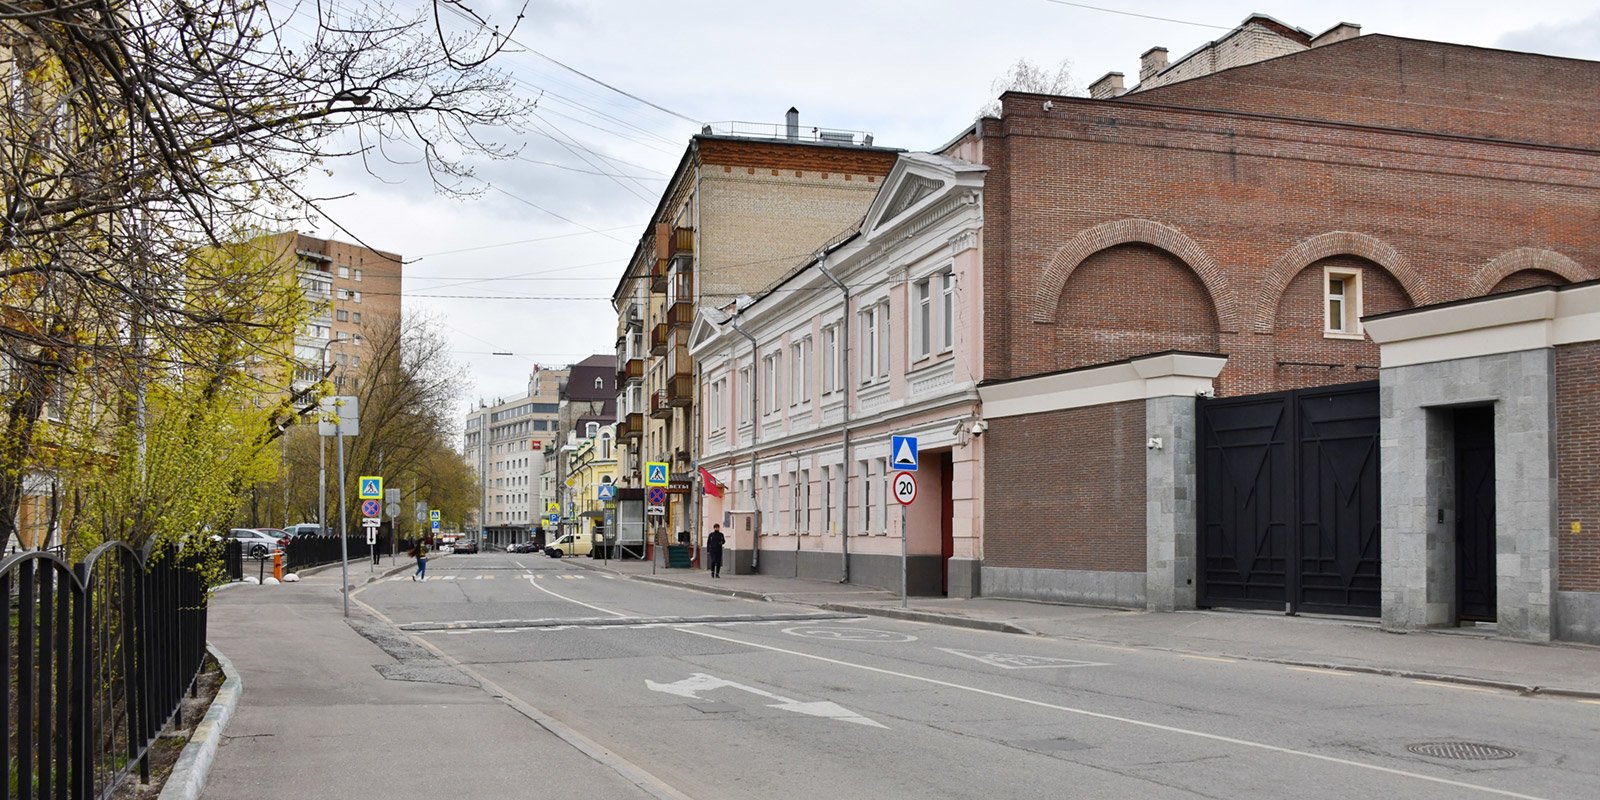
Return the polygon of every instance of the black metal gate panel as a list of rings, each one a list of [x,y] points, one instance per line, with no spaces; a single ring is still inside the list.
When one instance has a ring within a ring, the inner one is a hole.
[[[1199,448],[1197,477],[1199,529],[1199,605],[1372,616],[1380,611],[1378,395],[1376,381],[1233,398],[1198,398]]]
[[[1457,409],[1455,413],[1456,509],[1456,571],[1458,618],[1462,620],[1493,621],[1497,618],[1497,597],[1495,551],[1495,526],[1496,520],[1493,425],[1493,409],[1489,407]]]

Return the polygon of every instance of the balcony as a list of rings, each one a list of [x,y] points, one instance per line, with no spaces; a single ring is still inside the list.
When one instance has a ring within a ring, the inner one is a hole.
[[[669,259],[657,259],[652,266],[650,274],[650,290],[655,293],[665,293],[668,287]]]
[[[667,254],[667,259],[675,259],[681,256],[691,257],[694,253],[694,228],[677,227],[671,229],[668,239]]]
[[[620,385],[632,380],[643,380],[644,362],[642,358],[631,358],[621,362],[622,366],[617,372],[617,383]]]
[[[663,356],[667,354],[670,326],[664,322],[656,325],[652,330],[650,342],[651,346],[651,354],[655,356]]]
[[[622,417],[617,424],[617,440],[634,439],[642,438],[644,430],[644,415],[640,413],[629,413]]]
[[[694,383],[692,375],[684,374],[670,376],[666,384],[665,393],[667,397],[667,401],[670,406],[685,407],[692,405],[693,401]]]
[[[668,324],[673,327],[687,328],[692,326],[694,317],[694,309],[691,301],[686,299],[675,301],[668,307]]]
[[[650,411],[651,417],[657,419],[669,419],[672,415],[673,405],[669,402],[667,393],[664,389],[651,394]]]

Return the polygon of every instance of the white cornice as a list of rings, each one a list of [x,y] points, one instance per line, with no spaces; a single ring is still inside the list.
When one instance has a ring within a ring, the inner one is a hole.
[[[1600,340],[1600,284],[1585,284],[1572,287],[1550,287],[1545,290],[1415,310],[1363,321],[1363,329],[1380,347],[1380,364],[1386,368],[1553,347],[1572,343]]]
[[[1178,353],[1166,353],[1103,366],[1016,380],[980,387],[984,417],[995,418],[1033,414],[1112,403],[1171,396],[1191,396],[1211,393],[1213,381],[1226,362],[1225,356]]]

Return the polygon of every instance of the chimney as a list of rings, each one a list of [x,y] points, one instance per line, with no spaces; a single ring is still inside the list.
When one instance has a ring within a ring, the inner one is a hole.
[[[799,113],[796,108],[792,107],[786,112],[786,135],[789,140],[793,141],[797,141],[799,137]]]
[[[1361,34],[1361,25],[1345,22],[1341,22],[1311,40],[1311,47],[1313,48],[1357,37]]]
[[[1124,74],[1120,72],[1110,72],[1093,82],[1089,87],[1091,99],[1110,99],[1125,93]]]
[[[1145,51],[1141,56],[1140,83],[1144,83],[1168,66],[1168,49],[1158,46]]]

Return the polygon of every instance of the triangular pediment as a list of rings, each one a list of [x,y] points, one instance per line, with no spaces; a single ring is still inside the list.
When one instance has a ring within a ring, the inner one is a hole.
[[[883,213],[879,220],[880,224],[892,219],[939,189],[943,183],[927,177],[912,174],[906,176],[890,200],[885,206]]]
[[[886,178],[874,202],[870,205],[860,230],[866,234],[895,224],[908,216],[939,202],[941,198],[960,187],[981,189],[982,174],[987,167],[942,156],[926,153],[903,153]]]
[[[720,331],[721,326],[712,320],[705,312],[702,311],[696,314],[695,320],[690,330],[689,347],[692,352],[708,341],[716,337]]]

